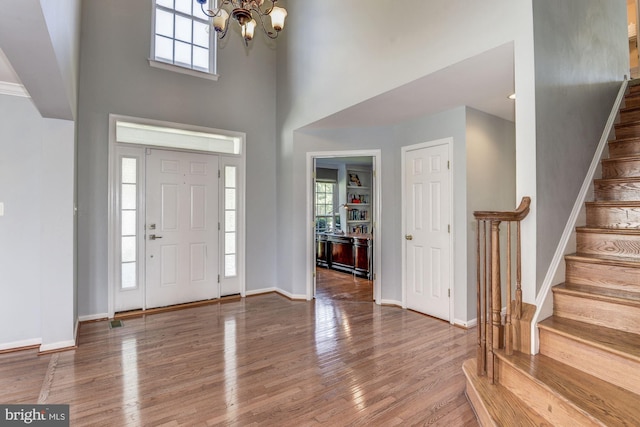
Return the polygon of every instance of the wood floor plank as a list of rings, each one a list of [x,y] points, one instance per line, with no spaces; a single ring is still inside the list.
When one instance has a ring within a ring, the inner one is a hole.
[[[417,313],[394,307],[377,306],[359,291],[350,297],[340,290],[341,298],[331,299],[331,291],[311,302],[289,300],[276,294],[261,295],[223,304],[216,304],[125,319],[123,327],[110,329],[106,321],[83,324],[80,329],[79,346],[76,350],[59,353],[44,403],[69,403],[73,426],[154,425],[172,426],[255,425],[293,426],[338,425],[477,425],[474,414],[464,395],[465,384],[461,366],[475,351],[475,330],[467,331]],[[51,356],[32,356],[36,352],[0,356],[0,399],[9,403],[35,403],[42,389]],[[343,286],[354,286],[351,276]]]

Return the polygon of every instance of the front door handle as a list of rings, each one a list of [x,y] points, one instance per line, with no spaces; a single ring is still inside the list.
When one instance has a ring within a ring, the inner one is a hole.
[[[149,235],[149,240],[154,240],[163,238],[161,237],[163,236],[158,236],[154,234],[150,234],[152,235]]]
[[[406,236],[405,234],[405,239],[408,240],[412,240],[413,238],[413,236],[409,234],[407,234]]]

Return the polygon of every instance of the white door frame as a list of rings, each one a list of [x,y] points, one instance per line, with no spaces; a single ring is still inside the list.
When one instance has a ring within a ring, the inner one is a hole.
[[[453,149],[453,137],[445,138],[401,147],[401,195],[402,199],[401,208],[401,226],[402,234],[400,237],[401,241],[402,273],[401,279],[402,285],[402,308],[407,309],[406,295],[407,291],[407,279],[406,275],[407,263],[406,245],[404,236],[407,234],[406,213],[407,208],[406,191],[407,191],[405,179],[406,167],[405,161],[406,153],[409,151],[431,147],[439,145],[447,145],[450,162],[450,202],[451,222],[455,218],[454,211],[454,199],[453,195],[454,183],[454,169],[455,165],[452,157]],[[455,277],[454,260],[454,235],[456,227],[451,223],[451,233],[449,234],[450,244],[450,260],[449,258],[450,278],[449,319],[449,324],[454,324]]]
[[[374,157],[375,172],[372,177],[373,187],[373,222],[372,226],[373,238],[373,296],[376,304],[381,304],[381,249],[382,245],[381,220],[381,149],[368,150],[330,151],[310,152],[306,153],[307,168],[306,173],[306,184],[307,208],[305,224],[307,228],[306,257],[306,299],[311,301],[314,297],[314,277],[316,260],[315,239],[315,217],[313,196],[314,192],[313,184],[314,180],[314,159],[319,158],[368,157]]]
[[[118,204],[116,199],[118,194],[117,183],[117,147],[124,146],[141,149],[143,154],[142,159],[146,148],[180,151],[217,155],[221,161],[225,158],[235,158],[239,160],[228,163],[239,166],[239,184],[241,189],[238,202],[240,219],[237,223],[238,233],[237,247],[238,259],[238,267],[237,271],[240,283],[241,297],[246,297],[246,277],[245,262],[246,240],[246,214],[245,210],[246,188],[246,146],[244,133],[204,127],[114,114],[109,114],[108,179],[108,206],[107,219],[108,223],[107,250],[107,293],[108,299],[107,314],[109,318],[113,318],[115,313],[115,286],[120,283],[119,274],[119,263],[117,247],[119,241],[116,221]],[[168,147],[155,147],[133,144],[123,144],[116,141],[116,121],[150,125],[169,128],[231,136],[241,138],[240,154],[236,155],[227,153],[208,152]],[[144,249],[144,234],[138,240],[138,246],[141,250],[141,259],[145,258]],[[143,205],[140,215],[145,214]],[[222,271],[222,263],[220,263],[220,271]],[[140,163],[144,166],[144,160]]]

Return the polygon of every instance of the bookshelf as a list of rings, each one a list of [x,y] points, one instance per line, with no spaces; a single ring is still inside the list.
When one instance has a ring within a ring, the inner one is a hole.
[[[346,196],[347,217],[346,219],[347,227],[346,231],[350,233],[365,234],[371,233],[371,228],[372,220],[371,216],[372,212],[372,173],[371,169],[351,167],[347,167],[346,172],[347,183],[346,188]]]

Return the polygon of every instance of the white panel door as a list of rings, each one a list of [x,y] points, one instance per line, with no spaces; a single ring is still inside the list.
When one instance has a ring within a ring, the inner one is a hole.
[[[444,144],[407,151],[405,155],[405,169],[406,231],[405,239],[406,247],[406,304],[408,308],[446,320],[450,318],[449,299],[450,277],[450,258],[451,244],[449,228],[451,222],[450,201],[450,182],[448,145]]]
[[[213,155],[154,150],[149,150],[147,155],[146,180],[146,308],[151,308],[215,298],[219,297],[218,274],[218,157]]]

